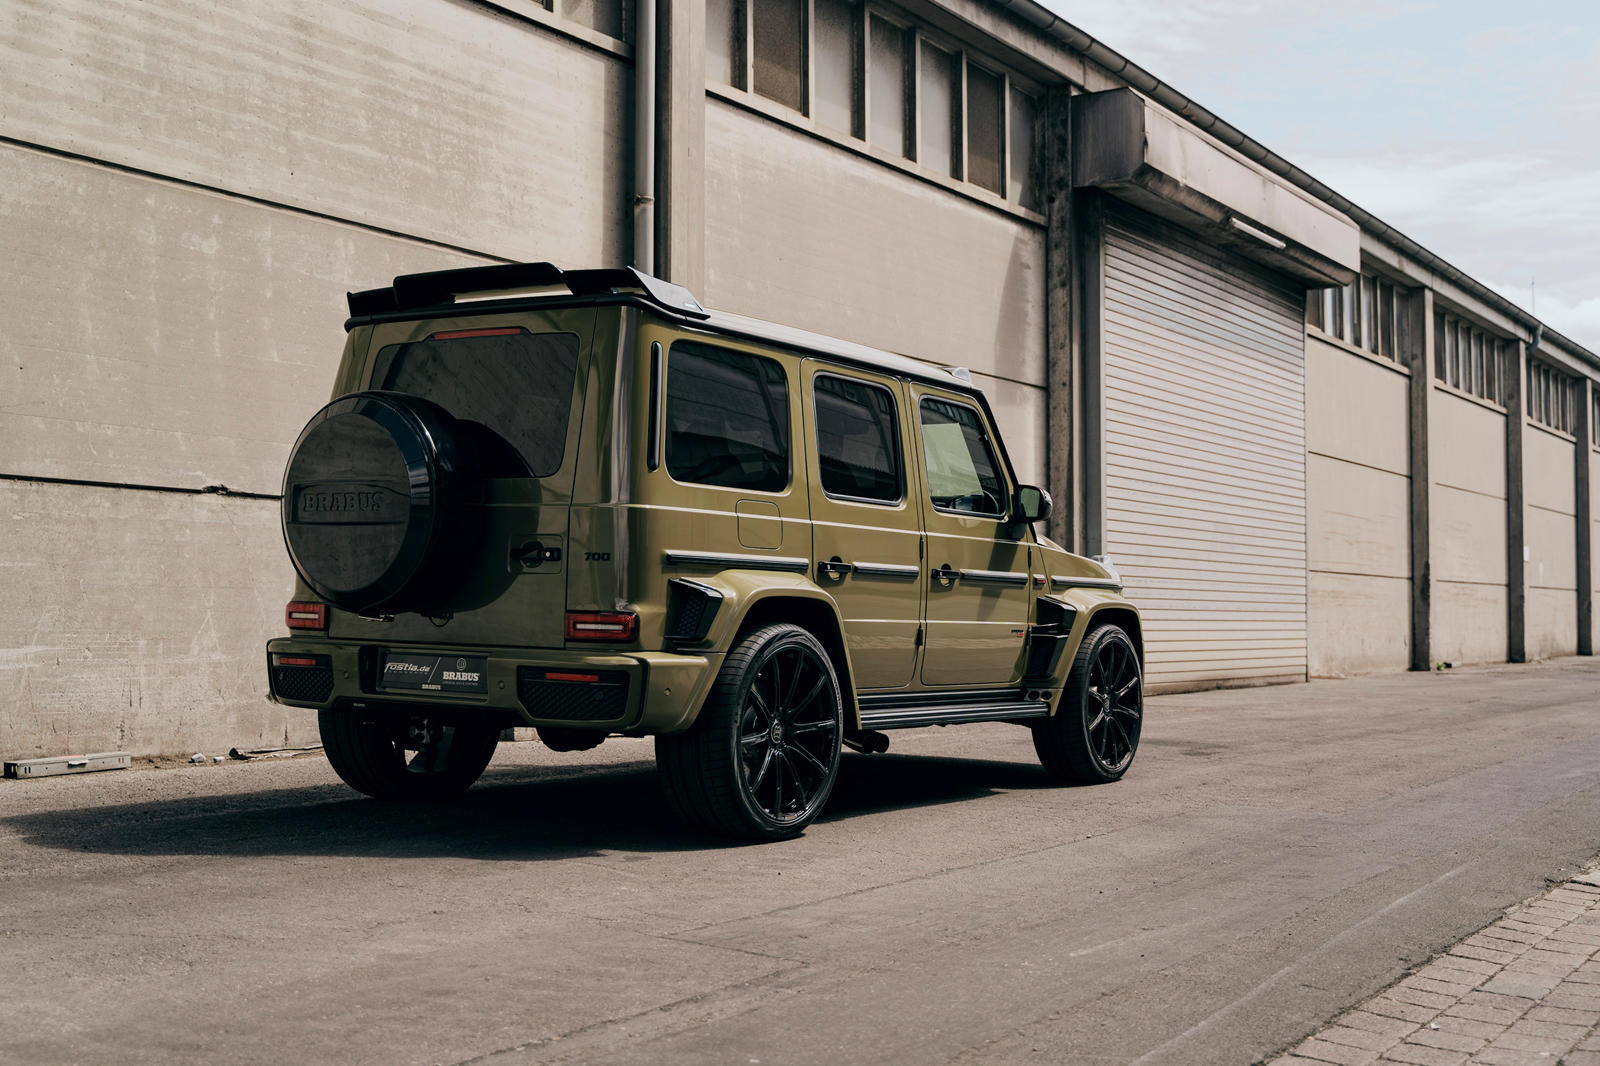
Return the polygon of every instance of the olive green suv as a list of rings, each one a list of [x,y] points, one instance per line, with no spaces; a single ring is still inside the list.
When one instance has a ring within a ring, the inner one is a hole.
[[[267,644],[271,692],[278,703],[316,709],[328,760],[349,785],[376,798],[425,799],[455,795],[482,774],[505,727],[532,726],[556,750],[591,749],[609,736],[653,736],[665,792],[680,816],[703,830],[759,840],[795,836],[820,813],[833,787],[843,747],[882,752],[890,729],[983,722],[1027,725],[1046,774],[1063,782],[1113,782],[1128,769],[1141,735],[1143,653],[1139,619],[1111,568],[1066,552],[1034,529],[1051,507],[1046,492],[1017,482],[988,402],[967,373],[736,315],[704,310],[688,291],[630,269],[563,271],[549,264],[515,264],[402,276],[387,288],[353,294],[333,400],[313,417],[293,446],[282,491],[282,531],[299,580],[285,617],[292,634]]]

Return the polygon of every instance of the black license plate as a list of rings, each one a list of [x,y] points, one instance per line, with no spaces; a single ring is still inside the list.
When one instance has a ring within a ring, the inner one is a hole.
[[[487,693],[486,658],[448,655],[429,655],[389,652],[384,657],[379,685],[384,690]]]

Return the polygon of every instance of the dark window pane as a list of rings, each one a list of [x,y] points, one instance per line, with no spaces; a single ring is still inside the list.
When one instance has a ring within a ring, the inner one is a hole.
[[[894,503],[901,498],[900,464],[894,400],[886,388],[821,374],[814,379],[814,397],[821,485],[829,495]]]
[[[1001,133],[1003,121],[1002,96],[1003,83],[999,77],[969,63],[967,67],[967,135],[968,141],[967,180],[1000,195],[1004,195]]]
[[[772,360],[680,342],[672,347],[668,359],[666,401],[666,461],[669,474],[679,481],[772,492],[784,490],[789,480],[789,420],[786,378],[782,367]]]
[[[871,20],[871,52],[869,60],[870,110],[869,140],[873,145],[901,154],[906,153],[906,33],[900,28],[875,16]]]
[[[961,405],[925,397],[921,404],[920,413],[927,467],[929,493],[934,506],[943,509],[983,515],[1002,515],[1006,511],[998,465],[987,441],[980,418],[975,410]]]
[[[813,43],[815,71],[812,93],[812,116],[823,126],[848,134],[855,132],[855,77],[860,21],[860,8],[843,0],[814,0],[815,36]]]
[[[489,476],[546,476],[560,469],[564,455],[579,340],[573,334],[533,334],[523,333],[427,341],[386,346],[378,354],[372,379],[374,387],[419,396],[437,403],[457,419],[468,423]]]
[[[955,104],[956,98],[954,56],[924,41],[921,45],[920,82],[919,86],[920,98],[919,162],[943,176],[955,176],[954,143]]]
[[[1010,98],[1010,118],[1008,126],[1009,158],[1008,174],[1009,198],[1026,208],[1036,210],[1039,206],[1037,191],[1037,165],[1035,155],[1035,103],[1032,97],[1013,87]]]
[[[804,108],[803,82],[803,43],[807,7],[802,0],[751,0],[749,7],[753,19],[754,89],[756,93],[796,110]]]

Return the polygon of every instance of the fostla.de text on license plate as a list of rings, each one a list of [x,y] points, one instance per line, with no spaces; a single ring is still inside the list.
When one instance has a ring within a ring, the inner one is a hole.
[[[448,655],[428,655],[390,652],[385,656],[381,677],[381,688],[406,690],[483,693],[487,691],[485,658]]]

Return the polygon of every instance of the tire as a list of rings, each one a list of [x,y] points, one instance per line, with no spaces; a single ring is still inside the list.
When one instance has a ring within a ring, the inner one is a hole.
[[[454,584],[474,552],[482,525],[482,480],[471,428],[428,400],[396,393],[372,391],[346,395],[326,405],[308,422],[291,451],[282,490],[281,523],[286,547],[299,576],[326,602],[354,613],[396,612],[434,605]]]
[[[1054,716],[1035,722],[1032,733],[1036,752],[1048,776],[1061,784],[1097,784],[1118,781],[1131,765],[1140,738],[1143,708],[1142,673],[1136,649],[1125,631],[1108,623],[1090,630],[1081,644]]]
[[[797,837],[817,816],[831,793],[839,767],[844,707],[838,678],[828,653],[809,631],[789,623],[760,627],[741,638],[729,654],[695,723],[687,732],[656,738],[657,760],[668,802],[682,819],[702,831],[754,841],[772,841]]]
[[[318,724],[325,752],[336,773],[352,788],[374,798],[387,801],[426,802],[451,799],[461,794],[480,777],[496,749],[501,727],[489,723],[431,716],[425,710],[417,714],[334,709],[319,711]]]

